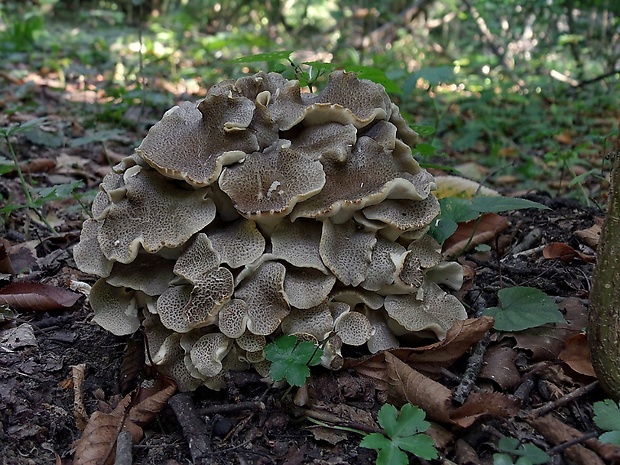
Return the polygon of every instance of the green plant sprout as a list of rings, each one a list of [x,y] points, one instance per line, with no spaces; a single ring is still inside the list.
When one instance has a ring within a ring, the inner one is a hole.
[[[498,447],[499,453],[493,454],[493,465],[534,465],[543,464],[549,462],[551,458],[546,452],[533,444],[527,443],[522,443],[517,439],[509,437],[503,437],[499,439]]]
[[[376,465],[408,465],[409,460],[405,451],[427,460],[438,458],[438,454],[432,438],[422,433],[428,429],[431,424],[425,420],[425,411],[410,404],[404,404],[399,413],[392,404],[384,404],[377,415],[379,424],[386,434],[374,433],[366,435],[360,443],[361,447],[373,449],[378,452]]]
[[[270,377],[275,381],[279,381],[285,378],[289,385],[300,387],[305,383],[310,374],[309,366],[314,366],[319,364],[324,351],[312,343],[307,341],[299,341],[294,335],[283,335],[272,342],[265,347],[264,351],[266,359],[271,362],[270,371]]]
[[[501,331],[519,331],[540,326],[549,323],[560,323],[565,321],[564,317],[554,301],[543,292],[535,288],[519,286],[503,289],[498,292],[499,306],[486,309],[483,314],[487,316],[492,316],[495,320],[494,329]]]
[[[598,439],[602,442],[620,446],[620,404],[616,404],[613,400],[608,399],[606,400],[593,403],[594,417],[593,419],[598,428],[607,432],[600,435]]]
[[[0,175],[6,174],[14,169],[17,173],[26,199],[26,204],[15,204],[9,203],[0,209],[0,214],[10,214],[12,211],[25,208],[33,211],[44,225],[54,234],[57,234],[55,230],[41,213],[40,208],[48,202],[58,200],[63,200],[74,196],[74,191],[79,188],[83,187],[82,181],[76,180],[69,183],[43,188],[30,188],[21,169],[18,159],[10,139],[10,137],[18,133],[26,131],[39,125],[45,121],[45,118],[37,118],[22,124],[13,125],[8,127],[0,128],[0,136],[4,138],[6,142],[13,166],[9,164],[0,164]]]
[[[441,209],[440,215],[436,219],[429,232],[430,235],[441,244],[455,232],[460,222],[465,222],[479,219],[484,213],[497,213],[530,208],[543,209],[548,209],[550,208],[537,202],[524,199],[499,196],[480,196],[471,200],[455,197],[446,197],[439,200]]]

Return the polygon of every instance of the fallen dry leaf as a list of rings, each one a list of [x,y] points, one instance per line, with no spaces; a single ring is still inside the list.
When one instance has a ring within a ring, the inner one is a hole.
[[[585,262],[590,262],[594,261],[595,257],[581,253],[567,244],[559,242],[553,242],[545,246],[543,250],[543,257],[547,259],[556,259],[568,264],[573,260],[577,258]]]
[[[431,420],[467,427],[474,423],[480,416],[486,415],[507,417],[515,415],[519,408],[519,402],[497,393],[475,393],[471,395],[462,407],[455,408],[451,402],[452,391],[446,387],[414,369],[389,352],[383,352],[379,354],[384,360],[374,359],[372,364],[355,367],[360,373],[370,377],[377,382],[377,387],[386,391],[389,403],[399,406],[408,402],[422,408]],[[369,369],[374,366],[374,370]]]
[[[486,213],[479,220],[475,220],[463,223],[459,223],[458,228],[455,233],[444,242],[443,247],[443,255],[448,259],[456,257],[458,254],[471,249],[476,246],[487,242],[495,238],[498,234],[509,226],[509,222],[507,218],[494,213]]]
[[[588,228],[574,232],[575,236],[586,244],[594,249],[596,249],[600,241],[601,229],[601,223],[596,223],[589,228]]]
[[[70,291],[53,286],[44,284],[27,282],[21,283],[11,283],[0,290],[0,304],[6,305],[20,311],[47,311],[70,307],[74,305],[82,295]]]
[[[485,365],[479,377],[491,380],[497,383],[503,390],[509,390],[521,382],[521,376],[515,364],[515,359],[518,353],[511,347],[497,345],[489,347],[484,357]]]
[[[448,368],[459,358],[484,337],[485,333],[493,326],[493,317],[474,318],[455,322],[443,340],[422,347],[393,349],[389,352],[407,364],[419,371],[430,376],[438,375],[442,368]],[[380,353],[357,359],[346,359],[344,368],[353,368],[361,372],[366,369],[373,371],[378,361],[380,366],[383,354]]]
[[[595,378],[596,376],[591,361],[590,354],[590,350],[586,334],[581,333],[567,339],[565,342],[565,348],[559,353],[559,358],[567,364],[572,369],[578,373]]]
[[[5,243],[2,241],[0,241],[0,273],[11,275],[15,273],[9,256],[7,253]]]
[[[172,383],[168,382],[163,388],[127,410],[135,400],[135,396],[139,390],[125,396],[111,413],[105,413],[101,411],[93,412],[78,442],[74,458],[74,465],[107,465],[114,462],[115,452],[114,448],[119,434],[124,429],[128,430],[131,435],[134,444],[140,441],[143,435],[143,431],[141,427],[150,422],[163,408],[176,390],[176,386]]]

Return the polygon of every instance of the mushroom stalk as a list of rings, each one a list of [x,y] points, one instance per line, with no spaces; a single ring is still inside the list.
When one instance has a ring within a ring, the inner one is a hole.
[[[589,316],[588,339],[591,352],[592,363],[602,388],[617,402],[620,398],[620,291],[620,226],[620,156],[617,151],[620,147],[620,142],[617,142],[611,177],[611,187],[608,202],[608,208],[597,253],[597,264],[594,272],[592,289],[590,296],[590,311]]]

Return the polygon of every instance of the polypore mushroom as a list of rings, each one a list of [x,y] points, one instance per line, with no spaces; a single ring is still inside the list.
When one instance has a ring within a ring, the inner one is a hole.
[[[387,323],[396,336],[412,333],[420,333],[424,331],[431,331],[438,339],[443,339],[449,329],[455,321],[465,319],[467,315],[461,303],[453,296],[444,292],[436,283],[425,282],[418,294],[392,295],[387,296],[385,300],[385,309],[390,318]]]
[[[222,369],[222,361],[230,349],[231,345],[231,339],[220,333],[211,333],[203,336],[199,339],[191,346],[190,355],[191,362],[201,375],[207,377],[215,377]]]
[[[329,269],[345,286],[357,286],[364,280],[371,261],[372,250],[377,240],[374,234],[368,232],[358,231],[353,221],[337,225],[326,219],[323,223],[323,227],[319,250],[322,260]]]
[[[96,321],[116,334],[130,334],[143,324],[151,361],[177,381],[180,390],[193,390],[199,385],[221,390],[227,371],[251,367],[266,375],[269,364],[264,359],[263,346],[283,332],[325,347],[321,364],[334,370],[343,367],[342,345],[367,346],[371,353],[411,342],[410,335],[441,338],[455,320],[466,318],[462,305],[438,285],[458,288],[462,280],[461,266],[443,261],[439,246],[426,232],[439,211],[439,203],[433,195],[434,179],[411,155],[417,137],[381,86],[337,70],[321,93],[302,92],[298,81],[290,81],[276,73],[263,73],[215,84],[199,104],[185,103],[166,112],[131,157],[126,157],[104,178],[93,204],[93,219],[87,221],[73,255],[79,268],[102,278],[93,286],[91,298]]]
[[[285,266],[276,262],[266,262],[259,267],[254,274],[242,282],[238,288],[235,295],[244,300],[248,305],[248,314],[247,327],[250,332],[259,335],[267,335],[273,333],[290,310],[284,290]]]
[[[205,197],[205,193],[199,190],[187,189],[180,189],[154,171],[144,170],[140,167],[133,167],[139,169],[129,174],[125,172],[125,196],[108,207],[101,227],[98,233],[98,241],[104,254],[108,259],[124,263],[130,263],[136,258],[140,245],[149,253],[155,253],[164,247],[173,248],[182,245],[194,234],[209,224],[215,218],[215,206],[212,200]]]
[[[235,207],[241,215],[270,227],[276,224],[293,209],[296,204],[320,192],[325,183],[325,174],[320,161],[312,161],[298,152],[290,148],[290,141],[280,140],[261,152],[256,152],[247,156],[243,162],[224,169],[219,180],[219,186],[233,201]]]
[[[137,312],[137,306],[135,298],[135,291],[110,285],[102,278],[92,286],[90,294],[90,302],[94,312],[93,320],[105,329],[118,336],[131,334],[139,328],[140,322]]]
[[[316,342],[324,340],[334,327],[334,320],[329,305],[325,301],[314,307],[303,310],[293,308],[291,311],[283,320],[281,326],[282,331],[286,334],[301,335],[311,335]]]

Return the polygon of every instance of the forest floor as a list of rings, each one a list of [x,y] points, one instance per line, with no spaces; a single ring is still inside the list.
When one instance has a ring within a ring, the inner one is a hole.
[[[549,453],[553,464],[620,464],[620,448],[599,443],[591,405],[606,398],[596,383],[584,334],[595,251],[604,211],[541,191],[519,193],[550,208],[508,212],[484,241],[491,247],[471,250],[458,258],[466,272],[466,281],[458,296],[470,311],[468,323],[453,330],[445,343],[368,358],[362,352],[347,353],[347,368],[334,373],[314,367],[307,386],[298,392],[249,372],[230,374],[226,388],[218,392],[201,389],[190,395],[179,394],[151,409],[155,418],[143,426],[139,441],[130,448],[128,463],[145,464],[374,464],[377,452],[359,447],[362,434],[379,430],[376,413],[386,400],[399,406],[408,401],[424,406],[432,425],[430,431],[442,459],[426,461],[410,456],[412,463],[492,464],[499,438],[507,437],[535,445]],[[157,379],[157,374],[143,371],[141,334],[117,338],[91,322],[92,312],[85,298],[67,292],[74,282],[94,282],[76,269],[71,248],[77,243],[84,214],[73,194],[58,192],[36,209],[18,208],[5,217],[0,236],[0,339],[0,465],[70,464],[89,417],[95,413],[112,416],[115,407],[164,390],[160,388],[134,390],[141,379]],[[33,75],[17,78],[2,75],[8,91],[2,104],[7,109],[12,100],[29,99],[38,103],[32,112],[0,112],[0,129],[42,117],[47,119],[9,138],[28,185],[44,188],[83,180],[80,202],[85,203],[111,165],[130,153],[159,115],[147,107],[127,107],[123,119],[141,123],[126,131],[84,128],[80,116],[99,108],[97,91],[67,83],[61,93],[50,81]],[[475,313],[498,304],[497,291],[510,286],[533,286],[554,299],[567,321],[518,332],[492,332],[484,339],[489,322]],[[474,379],[467,409],[443,398],[458,386],[480,339],[488,343],[482,353],[482,370]],[[27,203],[19,176],[8,161],[1,179],[0,194],[14,205]],[[115,434],[100,436],[102,445],[113,451]],[[405,371],[387,372],[385,366],[398,366],[399,361],[407,362]],[[421,375],[427,387],[409,384],[413,375]],[[11,160],[10,147],[6,143],[0,147],[2,157]],[[56,230],[53,235],[43,222]]]

